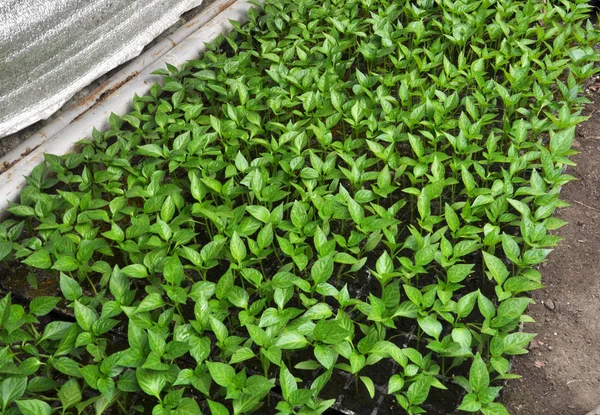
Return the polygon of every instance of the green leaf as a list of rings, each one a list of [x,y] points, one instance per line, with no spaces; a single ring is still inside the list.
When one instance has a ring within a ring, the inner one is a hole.
[[[157,216],[158,233],[160,237],[164,240],[168,242],[171,239],[172,235],[172,231],[169,225],[165,222],[159,218]]]
[[[27,376],[31,375],[37,372],[37,371],[42,364],[42,362],[33,356],[22,361],[19,365],[19,371],[22,375]]]
[[[213,316],[210,316],[210,322],[211,328],[217,338],[219,342],[224,343],[227,338],[229,334],[225,324],[224,324]]]
[[[136,378],[140,387],[145,393],[158,399],[160,399],[160,394],[167,384],[165,376],[162,372],[155,371],[155,370],[137,368],[136,373]]]
[[[0,241],[0,260],[2,260],[6,258],[12,251],[12,242],[8,241]]]
[[[528,249],[523,255],[523,262],[528,265],[535,265],[539,264],[544,261],[549,254],[553,250],[549,249]]]
[[[449,268],[447,274],[448,278],[448,282],[459,283],[465,279],[472,271],[474,266],[473,264],[457,264],[459,265],[454,265]]]
[[[502,285],[508,276],[509,272],[504,264],[499,258],[484,251],[483,254],[485,263],[490,272],[490,273],[497,283],[497,284]]]
[[[395,374],[390,377],[388,385],[388,394],[394,394],[394,393],[399,391],[403,388],[405,383],[403,376],[399,374]]]
[[[472,335],[469,329],[465,328],[457,327],[452,330],[452,340],[460,344],[463,350],[471,350]]]
[[[36,399],[27,400],[17,401],[17,405],[19,409],[23,415],[49,415],[53,412],[49,404],[40,400]]]
[[[350,334],[349,330],[341,326],[339,322],[335,320],[320,320],[315,327],[313,334],[314,339],[328,344],[336,344],[342,341]]]
[[[501,302],[497,310],[497,316],[491,321],[491,326],[495,328],[500,328],[519,319],[524,312],[531,301],[531,299],[523,297],[516,297],[512,298],[509,298]]]
[[[485,389],[489,386],[490,379],[488,371],[485,363],[481,357],[478,353],[475,357],[471,366],[469,374],[469,383],[474,392],[478,392]]]
[[[494,402],[492,403],[487,404],[483,407],[482,407],[481,411],[483,415],[510,415],[506,408],[501,404],[499,403]]]
[[[236,374],[234,369],[230,365],[218,362],[206,362],[210,374],[213,381],[219,385],[224,387],[228,387],[232,382]]]
[[[194,399],[190,398],[183,398],[174,412],[178,415],[203,415],[198,404]]]
[[[536,335],[532,333],[515,332],[507,335],[504,339],[504,353],[509,355],[526,354],[527,352],[526,348],[525,348]]]
[[[162,295],[156,293],[152,293],[145,296],[136,309],[136,313],[140,313],[154,310],[161,307],[165,304]]]
[[[424,376],[420,376],[416,381],[412,383],[409,387],[406,395],[411,405],[419,405],[423,403],[427,399],[431,385],[430,381]]]
[[[255,357],[255,353],[248,347],[241,347],[234,352],[229,363],[234,364],[251,359]]]
[[[384,250],[384,251],[378,259],[376,263],[376,269],[379,274],[389,274],[393,272],[394,268],[392,260],[387,250]]]
[[[514,263],[518,263],[521,252],[519,246],[512,236],[510,236],[503,232],[502,237],[502,244],[503,250],[506,256]]]
[[[304,315],[304,317],[313,320],[321,320],[330,317],[333,313],[330,307],[325,303],[318,303],[308,309]]]
[[[234,280],[233,274],[230,270],[223,275],[222,275],[215,288],[215,294],[219,300],[226,298],[233,286]]]
[[[311,269],[311,276],[316,285],[327,282],[333,273],[334,269],[334,259],[330,254],[329,256],[318,259],[313,265]]]
[[[373,400],[375,393],[375,387],[373,382],[370,377],[364,376],[360,376],[360,379],[367,389],[370,396]]]
[[[293,375],[289,371],[286,366],[282,364],[280,371],[280,385],[284,399],[289,401],[292,392],[297,391],[297,383]]]
[[[152,157],[161,158],[163,157],[163,153],[162,149],[159,145],[155,144],[149,144],[145,145],[139,146],[137,148],[137,153],[141,155]]]
[[[289,401],[290,404],[295,407],[302,407],[306,405],[310,400],[314,393],[312,390],[306,389],[299,389],[294,391],[290,394]]]
[[[314,353],[315,357],[320,364],[327,369],[332,369],[335,363],[336,358],[336,354],[331,348],[331,347],[319,344],[314,345]]]
[[[43,269],[47,269],[52,266],[52,262],[50,256],[48,252],[44,250],[38,250],[29,256],[29,257],[22,261],[24,264],[32,266],[36,268]]]
[[[263,376],[257,375],[253,375],[246,380],[246,390],[248,394],[254,395],[258,397],[263,397],[274,387],[274,383],[270,380]]]
[[[243,288],[237,286],[233,286],[229,292],[227,297],[230,302],[235,306],[242,309],[248,309],[249,295]]]
[[[551,153],[556,156],[561,156],[566,154],[571,148],[573,144],[575,135],[575,126],[556,132],[552,130],[550,132],[550,141],[549,145]]]
[[[0,386],[0,397],[2,402],[2,406],[3,410],[7,408],[9,404],[20,398],[24,393],[26,389],[27,385],[27,377],[10,377],[5,379]]]
[[[148,272],[146,268],[143,264],[131,264],[121,269],[121,273],[132,278],[145,278],[149,276]]]
[[[113,222],[111,226],[111,230],[107,232],[103,232],[102,235],[108,239],[113,240],[118,242],[122,242],[125,238],[125,233],[117,224]]]
[[[75,317],[79,326],[85,331],[91,331],[92,325],[98,318],[97,313],[90,308],[80,303],[79,301],[75,300],[74,307],[74,311]]]
[[[289,350],[300,349],[306,346],[308,342],[305,337],[301,334],[293,331],[286,331],[279,336],[274,345],[284,350]]]
[[[260,286],[263,279],[263,275],[260,271],[253,268],[244,268],[241,272],[242,276],[248,281],[256,287]]]
[[[424,317],[420,317],[417,319],[419,325],[423,331],[437,340],[439,340],[439,337],[442,331],[442,325],[433,315],[428,315]]]
[[[129,287],[130,285],[128,280],[121,272],[117,265],[115,266],[111,275],[109,286],[110,291],[113,296],[117,301],[121,302],[123,298],[129,291]]]
[[[163,275],[166,281],[175,286],[180,285],[185,278],[184,271],[182,264],[178,256],[175,255],[168,258],[164,266],[163,271]]]
[[[270,220],[270,213],[269,211],[266,207],[253,205],[254,206],[247,206],[246,209],[251,215],[260,221],[264,223],[268,223]]]
[[[464,396],[462,401],[461,404],[458,409],[467,412],[478,412],[481,408],[481,403],[479,402],[476,394],[469,393]]]
[[[62,338],[67,333],[74,323],[69,322],[57,321],[52,321],[45,326],[44,332],[42,336],[42,340],[58,340]]]
[[[348,209],[351,217],[356,224],[360,226],[362,223],[365,217],[364,210],[354,199],[350,198],[348,200]]]
[[[81,377],[82,372],[81,372],[79,364],[74,360],[70,358],[66,357],[61,357],[53,361],[53,367],[60,372],[68,376],[77,377]]]
[[[0,328],[4,326],[8,321],[11,315],[11,305],[12,293],[10,292],[0,300]]]
[[[295,201],[292,207],[291,211],[290,218],[294,226],[298,229],[302,229],[307,223],[309,219],[306,211],[301,202]]]
[[[14,206],[7,209],[8,211],[16,216],[29,217],[36,216],[35,210],[31,207],[30,206],[18,205],[19,206]]]
[[[65,298],[70,301],[74,301],[78,299],[82,296],[82,290],[78,282],[72,278],[61,272],[59,282],[62,293]]]
[[[259,232],[257,239],[257,243],[261,249],[263,249],[269,247],[273,242],[273,238],[274,234],[273,231],[273,227],[271,223],[267,223]]]
[[[478,292],[477,296],[478,307],[482,315],[487,319],[493,318],[496,313],[496,309],[493,303],[486,297],[480,292]]]
[[[208,263],[211,259],[215,259],[218,256],[226,242],[226,238],[223,238],[218,240],[214,240],[203,246],[200,252],[200,255],[204,263]]]
[[[241,396],[233,401],[233,409],[234,415],[238,415],[246,413],[252,410],[257,404],[261,398],[260,396],[257,396],[246,393],[242,393]]]
[[[64,409],[68,409],[78,403],[82,400],[82,395],[80,387],[77,379],[71,379],[65,382],[58,392],[58,396]]]
[[[449,228],[454,232],[460,229],[460,220],[457,214],[456,213],[449,204],[445,203],[445,218]]]
[[[249,165],[248,161],[240,151],[239,150],[234,160],[236,168],[241,172],[245,172],[248,169]]]
[[[225,406],[220,403],[209,400],[207,400],[210,410],[212,415],[230,415],[228,410]]]
[[[283,289],[290,288],[295,285],[302,290],[306,292],[310,291],[311,286],[309,282],[289,272],[279,272],[272,278],[272,283],[275,288],[279,288]]]
[[[239,264],[243,262],[247,254],[246,247],[244,243],[237,232],[238,231],[234,231],[230,241],[230,248],[231,254],[234,260]]]
[[[30,303],[29,308],[31,313],[37,316],[42,316],[47,314],[53,310],[60,301],[59,297],[41,296],[33,299]]]
[[[469,315],[473,309],[478,297],[478,292],[474,291],[465,295],[458,300],[457,305],[457,318],[461,318],[465,317]]]

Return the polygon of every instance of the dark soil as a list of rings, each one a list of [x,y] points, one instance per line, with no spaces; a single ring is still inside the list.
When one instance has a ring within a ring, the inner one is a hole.
[[[565,239],[550,255],[547,263],[541,269],[545,288],[534,293],[535,305],[530,306],[529,313],[537,323],[524,325],[524,331],[539,333],[530,346],[530,354],[517,357],[513,360],[512,372],[522,375],[522,379],[509,381],[504,391],[503,400],[512,415],[583,415],[600,405],[600,160],[600,77],[589,82],[589,99],[593,101],[584,111],[591,119],[578,127],[575,148],[582,153],[572,158],[578,165],[568,169],[568,173],[579,178],[564,187],[560,196],[572,205],[558,212],[557,217],[570,222],[557,233]]]

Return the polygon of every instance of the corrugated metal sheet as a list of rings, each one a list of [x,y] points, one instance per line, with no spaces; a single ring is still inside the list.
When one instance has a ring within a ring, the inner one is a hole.
[[[139,54],[145,45],[174,23],[182,13],[201,4],[201,0],[0,0],[0,137],[14,132],[52,114],[79,90],[104,73]]]

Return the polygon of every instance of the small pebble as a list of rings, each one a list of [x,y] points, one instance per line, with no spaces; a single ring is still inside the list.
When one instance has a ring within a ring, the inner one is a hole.
[[[552,352],[553,348],[552,346],[548,346],[547,348],[550,352],[551,350]]]
[[[555,309],[555,305],[553,301],[554,300],[549,299],[545,301],[544,304],[546,308],[552,311]]]

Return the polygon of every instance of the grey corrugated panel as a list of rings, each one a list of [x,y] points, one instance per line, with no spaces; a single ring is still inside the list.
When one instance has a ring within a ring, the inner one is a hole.
[[[174,23],[182,13],[201,4],[201,0],[0,0],[0,137],[12,133],[52,114],[79,90],[104,73],[139,54],[145,45]]]

